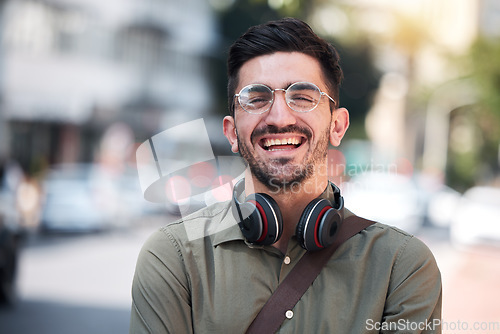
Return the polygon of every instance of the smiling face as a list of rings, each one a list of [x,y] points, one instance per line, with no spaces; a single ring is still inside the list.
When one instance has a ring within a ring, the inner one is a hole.
[[[228,116],[224,119],[224,132],[231,144],[233,152],[239,152],[248,163],[253,176],[268,189],[274,189],[292,184],[299,184],[314,177],[319,177],[318,170],[325,164],[329,142],[338,146],[349,121],[344,121],[345,128],[338,138],[337,110],[332,114],[328,97],[323,96],[315,110],[304,113],[293,111],[286,103],[283,90],[276,90],[274,102],[268,111],[262,114],[250,114],[244,111],[237,101],[234,117]],[[318,61],[312,57],[298,52],[278,52],[269,55],[259,56],[248,61],[240,68],[237,92],[249,84],[264,84],[273,89],[285,89],[295,82],[309,82],[315,84],[322,91],[328,93]]]

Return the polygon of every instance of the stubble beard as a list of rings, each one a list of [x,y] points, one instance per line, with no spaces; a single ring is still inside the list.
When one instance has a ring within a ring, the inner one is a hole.
[[[327,127],[319,139],[316,147],[310,146],[302,162],[297,163],[293,163],[291,158],[278,158],[270,160],[266,163],[257,160],[251,152],[250,148],[238,138],[238,146],[240,149],[240,153],[247,163],[253,176],[269,190],[276,193],[285,193],[300,185],[305,181],[311,178],[315,173],[317,166],[325,161],[329,144],[330,127]],[[298,132],[305,134],[310,144],[311,135],[307,131],[303,130]],[[286,131],[276,131],[268,131],[268,133],[282,133]]]

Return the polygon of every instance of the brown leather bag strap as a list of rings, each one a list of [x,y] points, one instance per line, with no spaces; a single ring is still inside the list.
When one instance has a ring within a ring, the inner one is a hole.
[[[285,319],[287,311],[292,310],[296,304],[318,275],[338,247],[344,242],[375,222],[367,220],[354,215],[346,218],[341,226],[339,233],[333,244],[328,248],[315,252],[307,252],[299,261],[283,281],[265,304],[251,324],[246,333],[251,334],[256,334],[275,333],[279,328]]]

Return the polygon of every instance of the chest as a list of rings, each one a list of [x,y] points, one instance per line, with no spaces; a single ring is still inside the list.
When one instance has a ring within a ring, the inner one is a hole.
[[[219,249],[215,251],[210,261],[203,260],[191,274],[193,322],[197,333],[213,333],[220,332],[243,333],[269,298],[300,258],[300,254],[291,252],[289,256],[281,256],[260,250],[253,252],[237,248],[229,250]],[[378,319],[382,316],[387,288],[387,277],[382,277],[377,273],[378,281],[373,281],[374,269],[360,258],[349,258],[347,259],[333,259],[322,271],[295,307],[292,319],[287,319],[281,328],[281,333],[332,332],[345,332],[355,324],[365,325],[366,319]]]

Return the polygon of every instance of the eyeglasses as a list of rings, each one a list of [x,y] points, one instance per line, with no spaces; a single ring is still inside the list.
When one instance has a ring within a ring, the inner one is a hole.
[[[327,96],[335,105],[335,100],[327,94],[323,92],[314,84],[307,82],[295,82],[286,89],[273,89],[263,84],[254,84],[248,85],[242,88],[239,94],[235,94],[241,107],[247,112],[251,114],[261,114],[267,112],[271,107],[274,101],[274,91],[283,91],[285,94],[285,99],[288,106],[293,110],[297,112],[309,112],[315,109],[318,105],[322,95]]]

